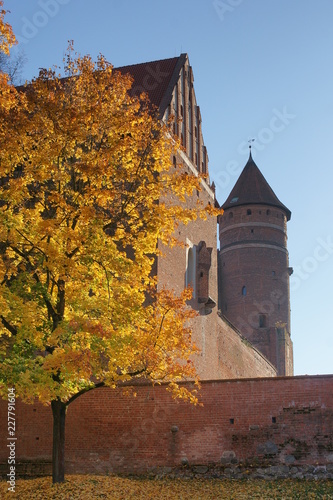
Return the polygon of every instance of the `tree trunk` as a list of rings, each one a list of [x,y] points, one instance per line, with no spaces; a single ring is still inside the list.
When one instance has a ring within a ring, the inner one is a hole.
[[[65,430],[66,404],[59,400],[55,400],[51,402],[53,418],[53,442],[52,465],[52,475],[53,483],[57,483],[64,482],[64,477],[65,461],[64,457],[65,449]]]

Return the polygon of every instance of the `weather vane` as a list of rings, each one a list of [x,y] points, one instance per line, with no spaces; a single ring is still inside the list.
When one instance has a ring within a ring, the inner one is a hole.
[[[248,140],[249,146],[250,151],[251,149],[251,143],[255,141],[255,139],[252,139]]]

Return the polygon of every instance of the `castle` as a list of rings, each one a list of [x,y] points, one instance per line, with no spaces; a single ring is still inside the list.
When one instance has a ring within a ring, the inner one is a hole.
[[[217,253],[216,219],[197,221],[181,229],[177,236],[185,245],[185,249],[163,249],[164,257],[158,259],[157,271],[159,283],[180,292],[187,284],[193,287],[193,298],[191,304],[201,315],[193,323],[193,339],[202,351],[196,363],[201,379],[214,379],[285,375],[293,375],[293,354],[290,336],[290,313],[289,276],[293,269],[289,268],[287,245],[287,222],[291,216],[291,211],[280,202],[254,162],[250,151],[249,160],[234,187],[223,205],[224,215],[219,218],[219,237],[220,249]],[[182,164],[191,174],[204,173],[207,177],[196,197],[204,203],[218,204],[215,195],[214,184],[210,184],[208,166],[208,155],[203,139],[201,113],[196,101],[193,72],[186,53],[175,58],[119,68],[122,73],[130,73],[134,79],[132,93],[147,92],[152,104],[158,108],[161,120],[167,122],[172,115],[173,131],[180,139],[183,148],[173,161]],[[189,204],[198,201],[189,199]]]
[[[81,396],[70,405],[66,420],[66,473],[178,473],[189,477],[204,475],[211,477],[248,478],[251,473],[256,477],[333,478],[333,375],[293,377],[293,350],[290,335],[290,310],[289,279],[292,269],[289,265],[287,246],[287,225],[292,213],[277,197],[254,162],[250,151],[248,160],[238,180],[223,204],[224,214],[218,219],[220,249],[217,250],[217,217],[195,221],[177,228],[177,237],[184,243],[184,247],[162,248],[156,266],[159,283],[180,292],[189,284],[194,290],[190,305],[199,313],[192,323],[193,339],[200,349],[195,362],[202,384],[199,398],[203,405],[194,407],[181,401],[175,402],[163,386],[152,386],[144,381],[136,387],[137,398],[125,397],[119,389],[98,388]],[[173,131],[181,140],[182,148],[171,161],[182,164],[189,172],[206,174],[201,190],[188,199],[188,205],[195,204],[198,199],[205,204],[217,204],[214,185],[210,183],[208,168],[208,154],[203,140],[201,114],[195,98],[193,73],[186,53],[174,58],[118,68],[123,73],[130,73],[133,78],[132,94],[147,92],[152,105],[157,107],[161,121],[172,120]],[[18,441],[16,451],[18,476],[50,473],[52,450],[52,412],[41,404],[25,405],[17,400],[16,415]],[[6,432],[1,432],[0,464],[3,475],[7,473]],[[7,402],[0,403],[0,426],[7,429]]]

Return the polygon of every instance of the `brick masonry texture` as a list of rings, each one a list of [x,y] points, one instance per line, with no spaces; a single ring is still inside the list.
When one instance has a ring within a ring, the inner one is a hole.
[[[264,354],[277,369],[279,375],[293,375],[293,350],[290,335],[290,322],[289,261],[286,243],[287,239],[286,216],[280,208],[253,204],[227,209],[219,221],[220,250],[219,255],[219,306],[224,316],[256,347]]]
[[[198,346],[201,352],[195,359],[195,363],[199,377],[203,380],[226,378],[261,377],[276,376],[277,371],[268,360],[266,351],[265,356],[239,335],[236,328],[218,315],[218,277],[217,262],[218,258],[217,249],[217,228],[216,217],[208,217],[207,220],[198,219],[185,226],[180,224],[175,234],[184,247],[177,246],[172,248],[160,245],[159,249],[162,253],[157,260],[157,273],[160,287],[164,286],[174,289],[176,293],[180,293],[186,285],[186,273],[188,266],[188,252],[192,245],[196,260],[196,271],[194,289],[194,297],[191,302],[191,306],[199,313],[192,323],[192,334],[194,343]],[[194,206],[198,200],[204,205],[214,202],[214,195],[210,188],[203,184],[202,190],[187,199],[187,206]],[[205,306],[200,295],[204,292],[217,304],[209,313],[205,312]],[[265,346],[268,344],[272,350],[276,352],[275,329],[273,329],[271,342],[268,334],[264,336]],[[182,163],[186,172],[187,167],[183,157],[177,156],[177,163]]]
[[[160,472],[187,467],[193,472],[193,467],[201,465],[212,471],[212,467],[218,468],[220,476],[224,474],[225,468],[230,469],[226,474],[241,474],[245,467],[260,475],[287,474],[289,468],[290,475],[302,474],[331,473],[333,458],[333,375],[217,381],[203,382],[199,397],[204,406],[193,406],[181,401],[174,401],[164,386],[138,385],[135,389],[137,396],[123,395],[121,391],[104,388],[97,389],[78,398],[68,409],[66,420],[66,467],[68,473],[91,473],[104,474],[110,472],[133,473]],[[52,417],[50,408],[39,404],[27,406],[17,401],[17,442],[16,451],[17,461],[31,473],[34,463],[39,463],[42,469],[50,462],[52,445]],[[2,471],[6,468],[7,457],[6,438],[7,405],[2,401],[0,406],[1,430],[1,453]]]

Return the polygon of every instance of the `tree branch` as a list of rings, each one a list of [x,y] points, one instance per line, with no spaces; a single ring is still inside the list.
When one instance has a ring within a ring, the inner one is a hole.
[[[15,336],[18,333],[16,328],[11,325],[1,314],[0,317],[0,318],[4,326],[11,334]]]
[[[96,383],[91,387],[83,389],[77,393],[72,396],[66,403],[66,407],[67,406],[80,396],[94,389],[105,386],[105,383],[103,382],[98,382],[100,383]]]

